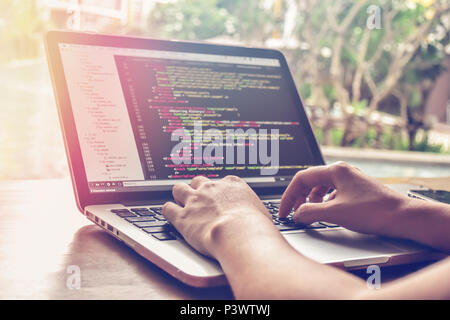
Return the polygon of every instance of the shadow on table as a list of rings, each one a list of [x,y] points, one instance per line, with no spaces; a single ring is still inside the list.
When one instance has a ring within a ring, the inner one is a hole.
[[[63,259],[64,263],[57,277],[52,280],[56,282],[52,284],[49,298],[54,299],[228,299],[233,298],[231,290],[228,286],[212,288],[192,288],[175,279],[153,264],[145,259],[121,242],[94,225],[90,225],[81,228],[76,232],[67,252],[67,256]],[[79,289],[70,289],[77,285],[75,271],[79,266],[81,280]],[[69,266],[77,266],[70,269]]]

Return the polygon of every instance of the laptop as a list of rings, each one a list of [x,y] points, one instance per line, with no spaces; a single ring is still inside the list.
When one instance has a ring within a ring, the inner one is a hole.
[[[297,170],[325,164],[283,53],[275,50],[175,41],[155,40],[135,37],[54,31],[45,36],[47,57],[78,208],[88,219],[156,265],[184,283],[196,287],[206,287],[226,284],[226,278],[218,262],[195,251],[165,219],[161,212],[161,206],[172,199],[171,190],[174,184],[181,181],[188,183],[196,174],[216,179],[232,174],[242,177],[261,198],[274,218],[274,223],[289,243],[302,254],[318,262],[348,269],[365,268],[370,265],[393,265],[437,258],[437,252],[411,242],[356,233],[326,222],[305,226],[277,220],[276,215],[282,193]],[[200,140],[193,134],[200,126]],[[255,145],[260,147],[258,153],[251,152]],[[225,140],[212,144],[222,135]]]

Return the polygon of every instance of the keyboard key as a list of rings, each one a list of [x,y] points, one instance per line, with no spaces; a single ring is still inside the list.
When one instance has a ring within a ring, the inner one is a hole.
[[[161,215],[155,215],[154,218],[160,221],[167,221],[165,217]]]
[[[283,218],[279,217],[274,218],[281,223],[285,225],[291,225],[295,224],[295,223],[292,218],[293,217],[287,217]]]
[[[148,233],[160,233],[170,231],[170,227],[165,225],[166,226],[158,226],[148,227],[141,229]]]
[[[141,228],[151,227],[156,226],[162,226],[166,225],[166,222],[162,221],[147,221],[145,222],[134,222],[133,224],[138,227]]]
[[[137,213],[142,212],[146,212],[150,211],[146,208],[134,208],[130,209],[130,210]]]
[[[171,233],[167,233],[163,232],[165,233],[151,233],[152,236],[157,239],[162,241],[171,240],[176,240],[176,236]]]
[[[127,209],[112,209],[111,212],[116,213],[122,213],[131,212]]]
[[[153,207],[151,208],[150,209],[150,210],[157,214],[162,215],[162,208],[160,207]]]
[[[140,216],[136,217],[128,217],[124,219],[130,222],[139,222],[152,221],[156,221],[156,219],[152,216]]]
[[[280,203],[278,203],[272,202],[271,205],[273,208],[278,208],[279,210]]]
[[[155,213],[153,211],[149,211],[149,210],[147,211],[139,211],[135,212],[137,215],[142,216],[155,216]]]
[[[114,213],[118,216],[122,218],[131,217],[135,217],[137,216],[133,213],[127,210],[126,211],[120,210],[122,211],[116,210],[112,210],[110,211]]]

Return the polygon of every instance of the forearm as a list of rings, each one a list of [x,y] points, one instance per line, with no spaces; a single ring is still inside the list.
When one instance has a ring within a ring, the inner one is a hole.
[[[444,204],[422,201],[424,200],[412,199],[405,204],[404,209],[396,215],[392,222],[390,227],[394,235],[403,238],[416,241],[421,243],[446,252],[450,252],[450,206]]]
[[[390,283],[380,290],[369,289],[363,280],[341,270],[333,267],[320,264],[305,257],[293,249],[267,219],[250,219],[242,221],[233,221],[222,224],[216,231],[214,237],[215,257],[219,260],[237,299],[398,299],[449,298],[450,291],[446,282],[441,280],[447,275],[450,263],[448,259],[410,276]]]
[[[239,223],[234,226],[232,222],[219,232],[216,255],[228,279],[236,298],[241,299],[346,299],[351,298],[367,288],[362,280],[333,267],[322,265],[304,257],[292,248],[272,225],[270,221],[260,221],[253,223],[247,224],[246,228],[239,231]]]
[[[387,284],[382,286],[381,290],[366,290],[359,292],[361,293],[355,297],[359,299],[450,299],[450,284],[445,280],[450,269],[450,258],[440,261],[406,277],[390,282]]]

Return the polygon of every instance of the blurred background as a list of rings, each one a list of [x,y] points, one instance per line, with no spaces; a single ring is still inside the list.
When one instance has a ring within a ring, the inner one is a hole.
[[[285,54],[320,144],[327,161],[345,160],[356,165],[373,176],[406,176],[429,177],[450,176],[450,4],[448,0],[361,0],[357,1],[335,0],[164,0],[0,0],[0,179],[34,179],[67,177],[69,175],[43,45],[43,34],[50,29],[61,29],[135,35],[157,38],[203,41],[225,44],[242,45],[279,49]]]

